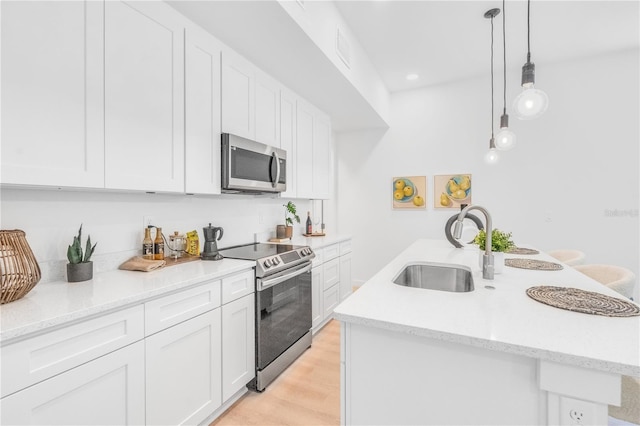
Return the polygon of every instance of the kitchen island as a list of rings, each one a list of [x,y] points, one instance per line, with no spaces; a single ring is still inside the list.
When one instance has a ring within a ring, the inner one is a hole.
[[[482,278],[476,245],[457,249],[444,240],[418,240],[395,258],[356,292],[337,307],[334,315],[342,324],[341,364],[342,424],[607,424],[607,404],[620,405],[620,375],[640,376],[640,317],[616,318],[585,314],[559,309],[537,302],[526,295],[526,288],[541,285],[573,287],[621,298],[620,295],[567,266],[562,271],[537,271],[507,267],[491,281]],[[473,271],[475,291],[459,293],[405,287],[392,283],[395,277],[408,263],[427,262],[467,266]],[[522,257],[554,261],[550,256],[542,253],[532,256],[506,255],[515,258]]]

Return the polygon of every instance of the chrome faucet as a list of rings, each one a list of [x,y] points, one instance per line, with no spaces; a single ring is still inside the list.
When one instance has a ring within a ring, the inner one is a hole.
[[[492,234],[492,220],[488,211],[483,207],[475,205],[469,205],[460,211],[458,218],[455,222],[453,235],[456,239],[461,238],[462,235],[463,221],[468,211],[473,210],[479,210],[484,214],[486,221],[486,232],[485,253],[483,256],[483,261],[482,270],[484,279],[493,280],[494,278],[494,258],[491,250],[492,244],[491,238]]]

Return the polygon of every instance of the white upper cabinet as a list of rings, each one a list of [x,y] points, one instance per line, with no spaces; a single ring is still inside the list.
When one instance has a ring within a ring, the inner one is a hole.
[[[280,86],[277,82],[261,71],[256,70],[255,97],[255,139],[260,142],[269,145],[279,147],[280,143]]]
[[[183,23],[175,10],[160,2],[136,2],[106,1],[105,7],[105,183],[107,188],[158,191],[184,192],[184,36]]]
[[[328,117],[321,113],[317,113],[314,117],[313,134],[313,198],[318,199],[328,199],[330,195],[330,185],[332,168],[331,167],[331,125]]]
[[[294,179],[296,179],[297,193],[298,198],[313,198],[313,123],[314,111],[312,107],[302,100],[298,99],[297,103],[296,120],[296,153],[297,173]]]
[[[314,107],[302,100],[298,99],[296,119],[297,124],[296,133],[296,182],[297,198],[328,199],[330,195],[331,153],[331,126],[329,118]]]
[[[195,26],[187,26],[185,33],[185,188],[186,193],[221,194],[221,113],[220,109],[221,101],[221,71],[220,66],[221,46],[219,42],[209,34]]]
[[[103,3],[98,1],[56,2],[16,2],[0,2],[1,14],[1,99],[2,183],[19,184],[99,188],[104,186],[103,95]]]
[[[287,190],[281,194],[282,197],[289,198],[297,198],[297,181],[296,177],[297,173],[296,148],[296,97],[291,93],[285,90],[281,90],[280,95],[280,148],[285,150],[287,154],[286,168],[287,186]]]
[[[255,69],[253,65],[231,50],[225,49],[222,54],[222,131],[255,140]]]

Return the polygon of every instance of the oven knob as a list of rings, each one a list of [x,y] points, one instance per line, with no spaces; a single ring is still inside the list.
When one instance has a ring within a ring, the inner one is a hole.
[[[272,265],[272,263],[270,259],[266,259],[263,263],[264,267],[267,268],[271,267]]]
[[[280,260],[276,257],[275,256],[272,260],[272,262],[274,266],[279,264],[280,262]]]

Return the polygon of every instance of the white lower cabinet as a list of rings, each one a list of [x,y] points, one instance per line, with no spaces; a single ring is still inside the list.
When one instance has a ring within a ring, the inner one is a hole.
[[[222,400],[226,401],[243,388],[255,377],[255,295],[252,293],[222,306]]]
[[[170,424],[197,424],[205,419],[222,404],[221,387],[221,309],[217,308],[155,334],[145,339],[146,357],[146,423],[151,425]]]
[[[312,328],[315,333],[324,319],[323,300],[323,270],[322,265],[312,268]]]
[[[142,340],[132,344],[15,393],[2,399],[0,403],[1,423],[5,425],[13,424],[28,425],[94,425],[98,424],[125,425],[139,425],[145,423],[145,380],[144,363],[145,349]]]
[[[314,249],[316,256],[312,273],[312,329],[314,333],[324,326],[331,318],[335,307],[351,293],[351,239],[341,242]]]

